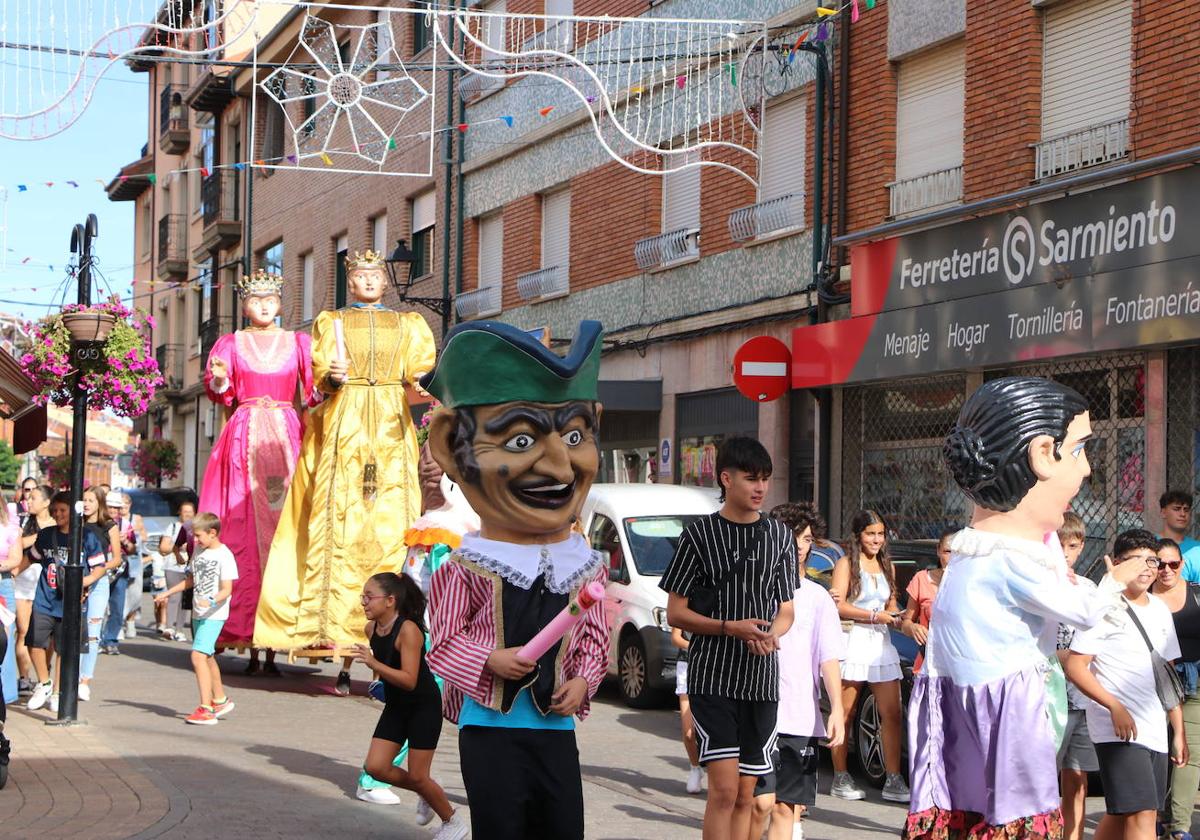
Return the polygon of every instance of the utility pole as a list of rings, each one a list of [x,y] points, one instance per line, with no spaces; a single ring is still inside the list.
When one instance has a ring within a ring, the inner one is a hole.
[[[73,423],[71,455],[71,490],[72,508],[69,537],[70,551],[62,582],[63,612],[63,648],[60,652],[59,710],[57,720],[50,723],[62,725],[78,724],[77,709],[83,611],[83,585],[84,569],[82,559],[83,527],[82,499],[87,443],[87,396],[80,374],[76,374],[72,389]],[[98,220],[95,214],[89,214],[86,223],[76,225],[71,235],[71,252],[78,255],[78,303],[85,306],[91,303],[92,242],[98,235]],[[72,353],[77,363],[97,351],[96,347],[73,341]]]

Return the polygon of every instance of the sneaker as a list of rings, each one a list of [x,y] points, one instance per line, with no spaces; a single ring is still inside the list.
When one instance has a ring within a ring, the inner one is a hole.
[[[703,784],[703,769],[697,765],[690,768],[686,784],[687,793],[692,794],[697,794],[701,792]]]
[[[213,715],[218,719],[223,717],[235,709],[235,703],[227,698],[225,698],[223,702],[218,702],[214,701],[214,705],[212,709]]]
[[[51,682],[47,681],[36,685],[27,704],[27,709],[32,711],[40,709],[45,706],[50,697],[52,686]]]
[[[468,835],[468,826],[459,819],[456,813],[448,820],[443,822],[438,832],[434,835],[433,840],[464,840]]]
[[[796,821],[793,826],[792,840],[804,840],[804,836],[803,823],[800,821]]]
[[[11,746],[9,740],[4,736],[2,726],[0,726],[0,791],[6,786],[8,775],[8,766],[10,762],[10,754]]]
[[[84,702],[90,701],[90,684],[81,682],[78,687],[78,691],[77,696],[79,701]]]
[[[335,686],[335,693],[341,696],[349,696],[351,689],[351,681],[349,672],[342,671],[338,674]]]
[[[371,804],[388,805],[394,805],[400,803],[400,797],[393,792],[390,788],[379,788],[369,789],[358,785],[356,793],[356,797],[360,800]]]
[[[22,676],[18,681],[18,695],[30,695],[34,690],[35,686],[34,682]]]
[[[835,773],[834,780],[830,791],[832,796],[846,800],[860,800],[865,798],[865,792],[855,784],[853,779],[848,772]]]
[[[217,725],[218,719],[212,710],[203,706],[198,706],[186,719],[186,723],[197,725]]]
[[[419,826],[428,826],[433,820],[433,810],[429,803],[425,802],[425,797],[416,797],[416,823]],[[1192,838],[1187,839],[1192,840]]]
[[[120,651],[118,645],[114,644],[109,646],[108,654],[112,655],[119,655]]]
[[[136,638],[137,634],[136,622],[132,619],[126,621],[124,632],[125,634],[124,638],[129,639]]]
[[[123,627],[118,630],[117,638],[118,641],[126,639],[126,635],[124,627]]]
[[[52,693],[49,698],[46,707],[51,713],[57,714],[59,710],[59,693]]]
[[[900,774],[888,774],[882,793],[882,797],[888,801],[906,803],[910,802],[910,791],[908,786],[903,778]]]
[[[1193,840],[1193,836],[1190,832],[1182,831],[1174,831],[1165,836],[1170,840]]]

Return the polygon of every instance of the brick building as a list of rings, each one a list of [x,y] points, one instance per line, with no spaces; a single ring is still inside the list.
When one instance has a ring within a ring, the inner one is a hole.
[[[1089,526],[1088,558],[1098,560],[1116,531],[1141,524],[1158,528],[1158,495],[1168,488],[1197,489],[1197,400],[1200,396],[1200,303],[1197,253],[1200,212],[1194,194],[1200,109],[1187,93],[1200,78],[1200,25],[1177,4],[1152,0],[938,0],[882,0],[849,31],[848,127],[845,220],[833,242],[850,255],[849,302],[828,311],[828,322],[795,330],[793,342],[794,386],[806,389],[831,387],[828,450],[831,521],[836,531],[862,506],[879,510],[902,538],[930,538],[964,523],[970,507],[941,467],[940,444],[966,395],[991,377],[1019,373],[1052,376],[1087,396],[1096,439],[1089,452],[1093,475],[1075,504]]]

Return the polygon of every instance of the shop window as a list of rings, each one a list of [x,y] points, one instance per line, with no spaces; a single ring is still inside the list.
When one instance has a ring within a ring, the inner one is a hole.
[[[729,437],[740,435],[758,437],[758,404],[743,397],[733,388],[718,391],[681,395],[676,398],[677,457],[679,484],[716,488],[718,484],[715,467],[717,449]]]

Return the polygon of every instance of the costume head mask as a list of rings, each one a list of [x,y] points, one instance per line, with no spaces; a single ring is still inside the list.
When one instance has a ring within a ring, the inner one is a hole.
[[[348,257],[346,261],[347,289],[356,302],[373,304],[379,302],[386,290],[388,280],[383,255],[369,249],[364,253],[355,253],[353,257]]]
[[[963,405],[956,425],[947,437],[942,453],[956,483],[979,507],[998,512],[1012,511],[1027,501],[1035,502],[1049,522],[1057,518],[1059,527],[1064,510],[1090,472],[1084,446],[1091,433],[1086,400],[1075,390],[1048,379],[1031,377],[1005,377],[988,382],[970,396]]]
[[[422,379],[422,386],[444,404],[430,423],[429,446],[435,460],[458,485],[482,521],[484,534],[502,534],[511,541],[551,541],[565,538],[599,467],[598,432],[601,407],[596,400],[602,330],[598,321],[582,321],[569,353],[561,358],[524,331],[498,322],[471,322],[452,329],[434,371]]]

